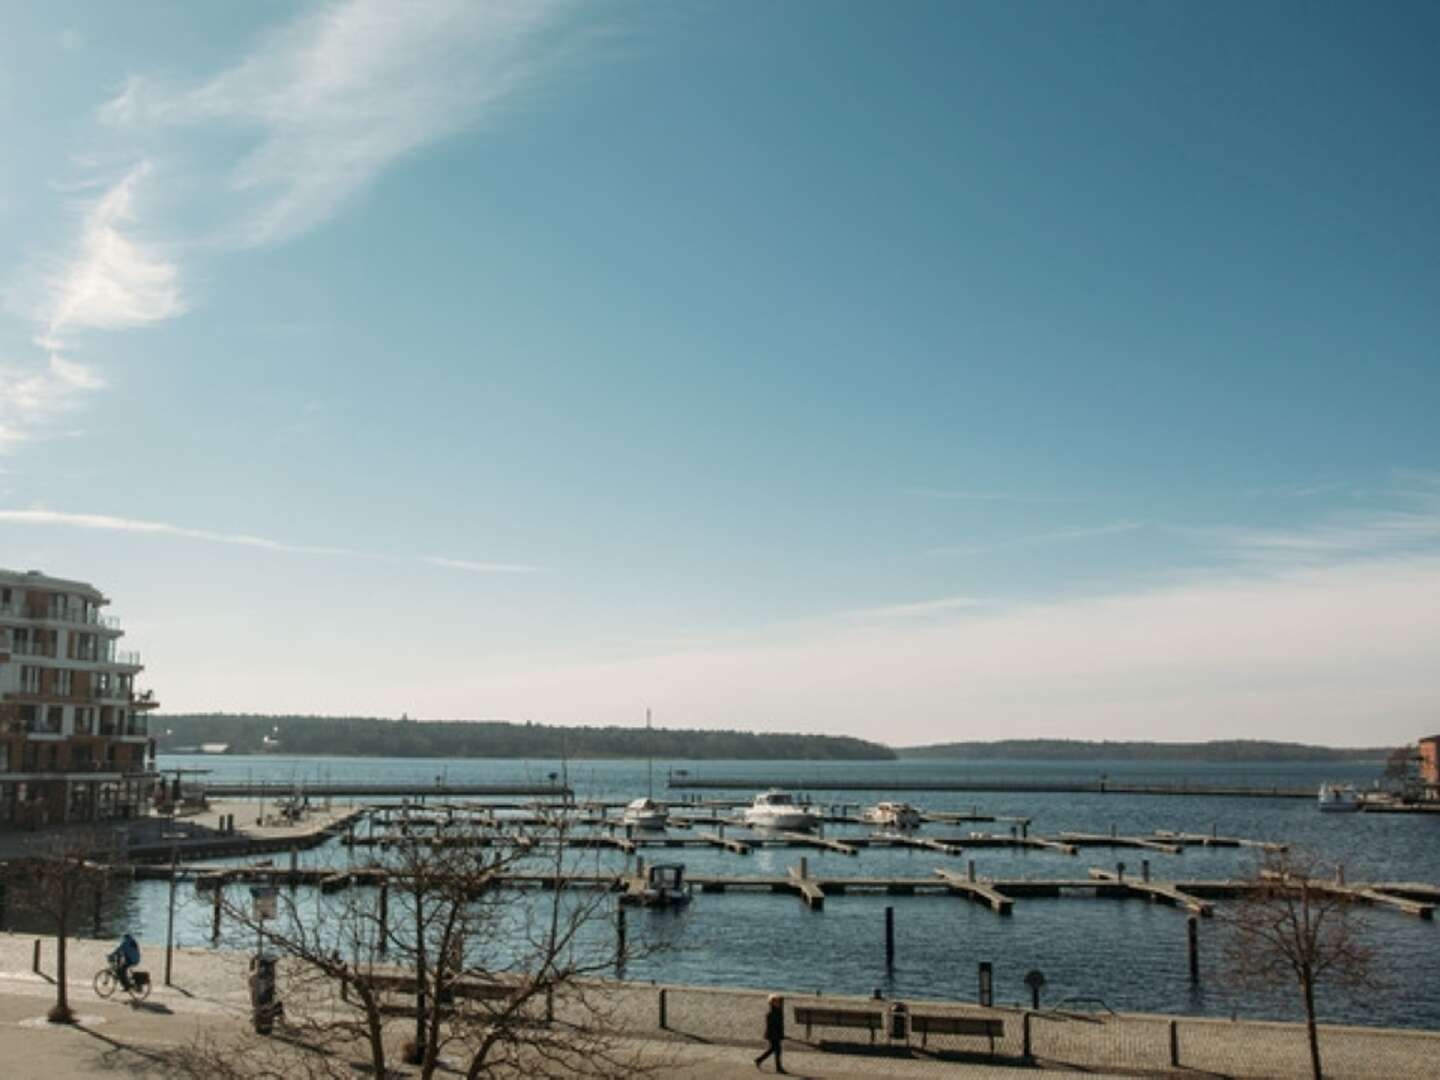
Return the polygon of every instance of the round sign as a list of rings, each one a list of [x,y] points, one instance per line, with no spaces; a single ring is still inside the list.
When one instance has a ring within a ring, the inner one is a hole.
[[[1037,969],[1033,969],[1025,975],[1024,980],[1025,984],[1033,990],[1041,988],[1047,983],[1042,972]]]

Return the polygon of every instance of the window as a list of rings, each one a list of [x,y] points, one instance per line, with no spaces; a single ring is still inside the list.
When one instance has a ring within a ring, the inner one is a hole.
[[[93,732],[94,720],[94,707],[78,707],[75,711],[75,733],[87,733]]]
[[[21,688],[23,693],[36,694],[40,693],[41,681],[41,669],[33,666],[21,666]]]
[[[49,706],[46,712],[46,720],[44,730],[51,733],[60,733],[63,729],[63,706]]]
[[[53,676],[53,693],[58,696],[71,696],[73,689],[73,672],[68,669],[57,669]]]

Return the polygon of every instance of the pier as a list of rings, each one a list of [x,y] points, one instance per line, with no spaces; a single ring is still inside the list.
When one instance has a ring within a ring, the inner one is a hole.
[[[1212,901],[1239,898],[1270,885],[1246,880],[1184,880],[1156,881],[1091,867],[1086,877],[1052,878],[996,878],[975,876],[973,864],[962,874],[937,866],[928,877],[866,877],[812,874],[805,859],[782,875],[686,874],[686,879],[701,893],[757,892],[788,893],[802,900],[812,910],[821,911],[829,897],[868,893],[894,896],[951,895],[983,904],[998,915],[1011,916],[1018,900],[1042,898],[1080,898],[1138,899],[1163,903],[1203,917],[1214,914]],[[192,881],[201,892],[241,883],[315,887],[326,893],[350,888],[403,886],[405,874],[376,864],[340,869],[333,867],[221,866],[199,863],[117,865],[115,875],[132,879]],[[1355,883],[1311,882],[1311,886],[1343,894],[1357,902],[1431,920],[1440,885],[1428,883]],[[491,886],[498,889],[594,889],[623,893],[630,887],[635,872],[622,870],[611,873],[504,872],[495,875]]]

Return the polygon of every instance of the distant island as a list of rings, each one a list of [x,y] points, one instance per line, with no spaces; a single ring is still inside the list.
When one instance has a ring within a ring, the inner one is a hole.
[[[1033,739],[1017,740],[953,742],[901,748],[896,753],[901,759],[978,759],[1147,761],[1154,760],[1229,763],[1385,761],[1393,748],[1339,748],[1293,743],[1253,740],[1221,740],[1193,743],[1133,741],[1097,741]]]
[[[631,727],[568,727],[496,721],[423,721],[374,718],[219,713],[151,716],[150,725],[159,753],[173,753],[200,749],[241,754],[273,752],[300,755],[359,756],[410,758],[436,757],[585,759],[758,760],[894,760],[896,752],[884,745],[855,738],[839,736]]]

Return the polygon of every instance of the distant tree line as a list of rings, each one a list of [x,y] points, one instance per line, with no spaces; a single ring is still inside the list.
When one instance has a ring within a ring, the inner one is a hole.
[[[890,760],[896,755],[889,747],[851,737],[634,727],[569,727],[495,721],[419,721],[376,718],[238,714],[217,714],[152,716],[150,728],[160,752],[175,752],[213,743],[227,743],[231,753],[279,752],[288,754],[405,757],[567,758],[578,759],[629,758],[775,760]]]
[[[1130,741],[1093,741],[1036,739],[945,743],[899,749],[898,756],[903,758],[1065,760],[1154,760],[1229,763],[1262,762],[1306,762],[1385,761],[1391,753],[1390,748],[1339,748],[1293,743],[1252,740],[1222,740],[1194,743]]]

